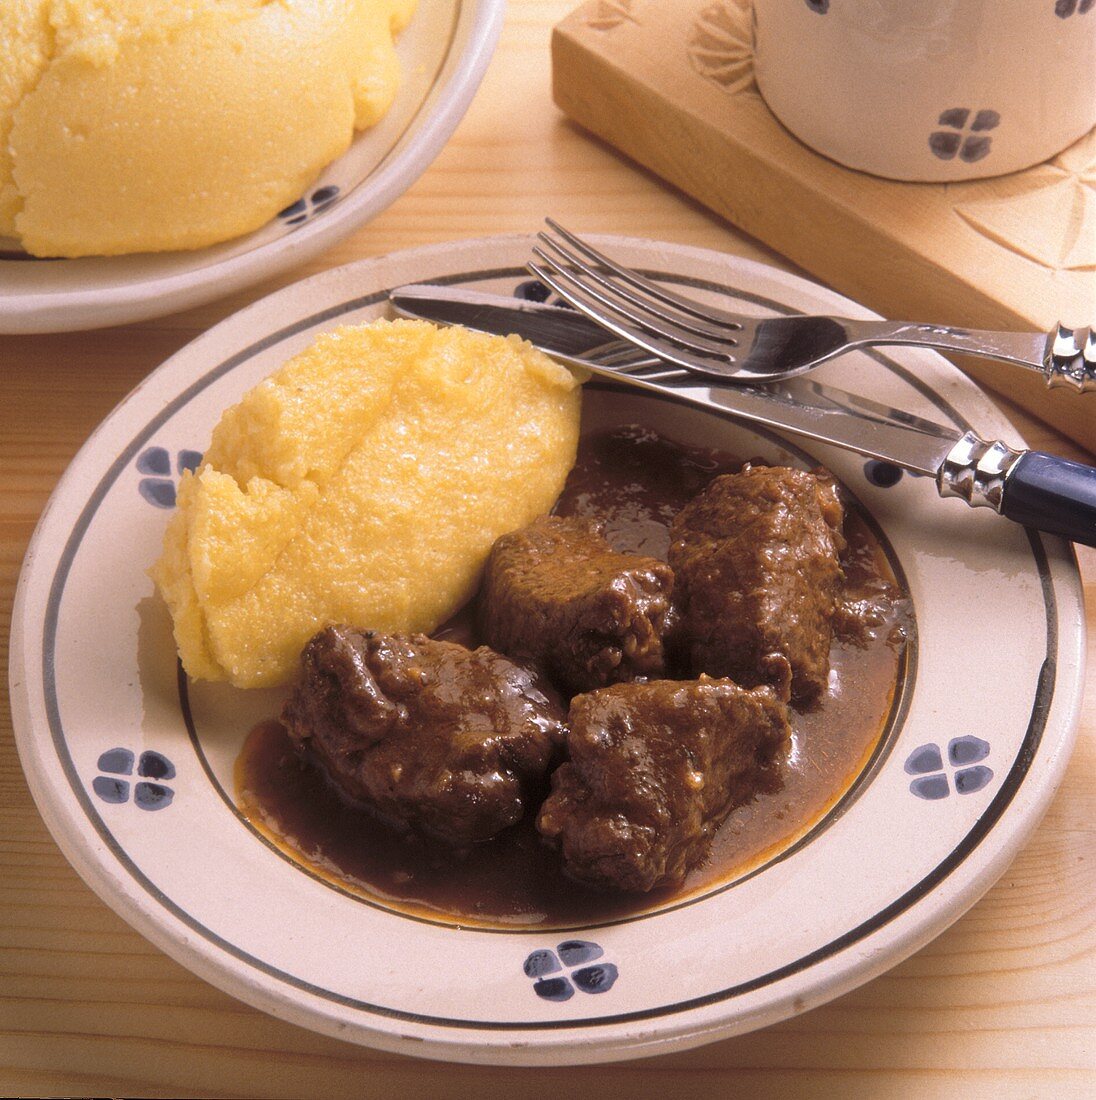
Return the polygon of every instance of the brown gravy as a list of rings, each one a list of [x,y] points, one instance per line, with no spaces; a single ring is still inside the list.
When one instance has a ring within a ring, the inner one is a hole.
[[[792,711],[793,741],[781,788],[735,811],[716,834],[709,859],[677,889],[638,896],[600,893],[563,877],[557,854],[543,846],[530,819],[468,852],[453,852],[412,835],[396,833],[338,795],[319,772],[301,762],[277,720],[261,723],[248,737],[236,766],[237,799],[245,817],[277,846],[314,873],[364,897],[417,916],[474,925],[566,927],[618,919],[726,884],[781,852],[810,830],[848,789],[875,750],[890,713],[902,670],[903,600],[872,629],[838,638],[832,647],[830,689],[819,706],[808,712]],[[665,558],[669,524],[678,509],[718,474],[738,469],[740,463],[718,452],[682,448],[639,428],[586,438],[556,512],[602,518],[608,539],[618,549]],[[847,604],[877,601],[880,590],[895,584],[882,549],[860,516],[850,509],[844,526],[849,545],[845,558]],[[466,612],[438,631],[438,636],[476,645],[473,616]]]

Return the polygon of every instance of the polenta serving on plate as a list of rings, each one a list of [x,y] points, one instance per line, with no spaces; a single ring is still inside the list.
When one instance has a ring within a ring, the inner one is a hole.
[[[380,321],[327,333],[224,413],[197,473],[183,475],[161,558],[151,572],[172,613],[179,654],[189,676],[247,687],[271,686],[291,679],[303,644],[328,623],[353,623],[388,632],[432,631],[472,597],[493,541],[553,507],[576,457],[582,392],[576,377],[525,342],[416,321]]]
[[[401,79],[393,38],[409,21],[417,0],[4,0],[0,5],[0,236],[14,237],[32,255],[70,257],[200,248],[254,231],[299,197],[325,166],[345,152],[355,132],[374,125],[391,106]]]

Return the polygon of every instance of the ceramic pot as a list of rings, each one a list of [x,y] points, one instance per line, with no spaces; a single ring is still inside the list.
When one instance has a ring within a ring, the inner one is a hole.
[[[804,143],[843,165],[889,178],[912,181],[952,181],[998,175],[1022,169],[1052,157],[1096,125],[1096,0],[754,0],[756,76],[760,91],[777,118]]]

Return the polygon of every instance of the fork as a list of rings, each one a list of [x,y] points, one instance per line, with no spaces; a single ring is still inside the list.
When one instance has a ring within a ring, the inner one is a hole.
[[[758,383],[782,380],[806,372],[851,349],[880,345],[902,345],[933,348],[998,360],[1041,373],[1048,387],[1068,386],[1080,392],[1096,391],[1096,335],[1091,328],[1074,330],[1059,324],[1051,334],[979,331],[913,322],[865,321],[826,316],[787,316],[760,319],[734,313],[687,298],[612,260],[550,218],[545,220],[551,231],[537,234],[544,247],[533,246],[540,263],[530,262],[529,271],[571,305],[619,337],[668,362],[691,371],[729,381]]]

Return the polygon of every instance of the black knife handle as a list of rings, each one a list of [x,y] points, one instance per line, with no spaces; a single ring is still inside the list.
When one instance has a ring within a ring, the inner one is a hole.
[[[1096,468],[1038,451],[1022,453],[1009,470],[1001,495],[1000,513],[1008,518],[1023,525],[1059,535],[1078,543],[1096,547]]]

